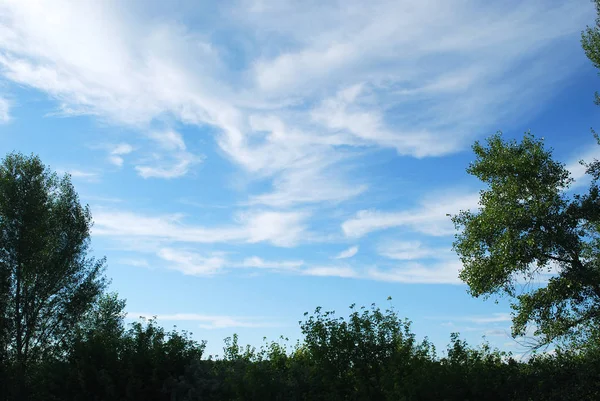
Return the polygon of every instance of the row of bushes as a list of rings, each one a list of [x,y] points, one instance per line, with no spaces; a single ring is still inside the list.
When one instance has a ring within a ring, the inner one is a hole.
[[[430,341],[416,341],[408,321],[400,319],[394,310],[381,310],[373,305],[369,308],[352,308],[348,317],[340,318],[319,308],[300,323],[304,340],[290,347],[284,338],[256,348],[240,346],[236,335],[226,339],[223,356],[217,359],[204,356],[205,343],[194,342],[189,333],[165,330],[153,320],[135,322],[125,328],[122,302],[113,295],[104,298],[75,337],[66,344],[63,353],[32,365],[28,373],[28,397],[41,400],[170,400],[445,400],[600,400],[600,358],[598,353],[560,350],[553,355],[540,354],[523,363],[486,345],[472,348],[454,333],[443,357],[439,357]],[[10,366],[4,366],[4,390],[10,399]]]

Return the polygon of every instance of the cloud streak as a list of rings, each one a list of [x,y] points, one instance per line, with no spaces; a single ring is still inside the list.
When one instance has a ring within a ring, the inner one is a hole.
[[[378,253],[387,258],[399,260],[440,259],[451,259],[455,256],[449,248],[436,248],[425,246],[421,241],[388,241],[378,246]]]
[[[456,262],[441,262],[430,264],[416,263],[418,262],[408,263],[395,267],[384,269],[375,267],[368,270],[366,276],[370,279],[379,281],[390,282],[416,284],[463,284],[458,277],[459,272],[462,267],[461,263]]]
[[[100,178],[101,174],[98,172],[92,171],[88,171],[77,169],[59,169],[56,171],[60,174],[69,174],[73,179],[80,180],[88,182],[98,182]]]
[[[168,321],[183,322],[197,322],[199,328],[212,330],[217,329],[242,328],[255,328],[276,327],[281,326],[277,323],[263,318],[251,317],[242,317],[219,315],[208,315],[192,313],[159,314],[155,315],[143,312],[128,312],[127,317],[131,319],[141,318],[150,319],[155,318],[160,322]]]
[[[240,261],[222,252],[201,252],[175,248],[160,248],[156,254],[161,261],[157,264],[186,275],[205,277],[241,269],[254,269],[258,271],[268,271],[276,273],[303,276],[347,278],[397,283],[418,284],[462,284],[458,277],[458,272],[461,266],[457,261],[451,260],[429,264],[417,262],[409,262],[397,265],[391,268],[372,266],[364,267],[338,263],[327,265],[316,263],[310,263],[300,260],[266,260],[257,256],[247,257]]]
[[[202,158],[188,151],[182,135],[175,131],[170,130],[159,132],[153,132],[147,135],[158,147],[162,152],[154,155],[151,160],[135,166],[136,171],[144,178],[158,178],[169,179],[181,177],[187,174],[192,166],[201,162]]]
[[[129,154],[134,151],[133,146],[127,143],[119,143],[111,147],[108,158],[109,162],[114,165],[118,167],[122,167],[124,160],[123,156]]]
[[[0,124],[2,124],[7,123],[11,121],[11,113],[10,115],[11,104],[9,100],[5,98],[0,96]]]
[[[344,259],[351,258],[357,254],[359,249],[359,247],[357,246],[353,246],[341,252],[337,255],[336,254],[335,259]]]
[[[200,243],[239,242],[253,243],[268,242],[277,246],[285,247],[292,246],[310,237],[306,229],[305,221],[308,215],[302,212],[291,212],[261,211],[241,213],[236,216],[236,222],[225,226],[207,227],[182,223],[183,216],[178,214],[166,215],[144,215],[126,211],[112,211],[102,210],[95,213],[94,235],[123,239],[150,238],[172,242]]]
[[[363,210],[358,212],[355,217],[347,220],[342,225],[342,229],[346,237],[359,238],[371,232],[397,227],[405,227],[411,231],[433,236],[446,236],[454,234],[454,228],[447,214],[454,214],[462,210],[474,209],[478,206],[479,198],[479,193],[439,197],[430,196],[428,199],[424,199],[418,207],[410,210],[396,211]]]

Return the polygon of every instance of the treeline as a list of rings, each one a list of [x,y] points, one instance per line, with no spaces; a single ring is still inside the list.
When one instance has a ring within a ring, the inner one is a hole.
[[[376,307],[352,309],[345,319],[318,309],[301,322],[303,340],[290,348],[285,341],[267,343],[258,349],[239,346],[236,336],[226,339],[223,356],[217,360],[204,355],[205,344],[194,341],[187,332],[166,331],[152,320],[135,322],[126,327],[123,312],[124,303],[112,295],[102,296],[98,304],[86,317],[86,322],[69,342],[62,355],[36,362],[26,373],[27,392],[20,395],[33,400],[142,400],[146,401],[241,400],[493,400],[600,400],[600,353],[590,350],[584,353],[562,350],[553,355],[534,355],[525,363],[485,345],[472,349],[454,333],[444,357],[437,357],[435,347],[426,340],[417,342],[408,321],[401,320],[393,309],[382,311]],[[4,398],[10,400],[11,366],[4,366]]]
[[[72,401],[313,400],[600,400],[600,277],[597,235],[600,224],[600,191],[594,178],[588,195],[563,202],[552,182],[539,190],[556,198],[535,207],[536,215],[501,220],[502,203],[487,203],[479,214],[460,214],[460,222],[465,228],[457,240],[471,292],[500,266],[519,266],[510,259],[518,252],[506,253],[502,242],[516,221],[530,235],[541,220],[566,222],[555,238],[540,236],[541,244],[564,258],[561,272],[533,295],[545,303],[533,307],[528,298],[519,296],[515,309],[533,314],[524,320],[536,324],[543,343],[563,339],[564,346],[553,355],[539,354],[524,363],[485,345],[473,349],[454,334],[446,351],[439,354],[428,340],[417,341],[408,321],[401,320],[394,310],[353,307],[345,319],[317,308],[313,314],[307,314],[300,323],[303,340],[289,348],[284,341],[267,343],[259,349],[240,346],[236,335],[226,340],[222,358],[206,357],[204,343],[194,341],[189,333],[165,330],[152,320],[125,325],[125,302],[107,291],[103,259],[96,260],[89,255],[92,218],[89,208],[81,204],[68,175],[60,178],[36,157],[10,153],[0,164],[0,401]],[[474,146],[481,155],[472,168],[488,169],[489,162],[497,164],[487,176],[503,175],[498,160],[513,160],[544,175],[547,167],[566,177],[560,164],[554,163],[542,143],[527,135],[522,142],[504,142],[500,136],[492,136],[487,147]],[[509,189],[530,188],[533,175],[511,174],[501,182]],[[516,246],[508,247],[536,258],[535,243],[526,236],[510,236]],[[494,185],[485,202],[498,194],[503,203],[511,200],[502,185]],[[528,208],[532,201],[522,202],[517,191],[513,207]],[[508,278],[497,274],[490,277],[501,284]],[[495,246],[486,253],[477,249],[490,243]],[[572,250],[573,260],[566,259],[562,249]],[[590,166],[592,173],[600,170],[600,161]],[[487,235],[488,231],[501,233],[497,238]],[[495,263],[480,263],[493,256]],[[515,321],[513,329],[524,322]]]

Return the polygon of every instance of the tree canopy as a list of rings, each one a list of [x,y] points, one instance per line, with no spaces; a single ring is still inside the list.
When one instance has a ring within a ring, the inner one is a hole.
[[[500,133],[489,137],[486,143],[477,142],[472,146],[476,159],[467,169],[468,173],[478,178],[486,187],[481,192],[479,209],[475,211],[463,211],[452,218],[458,232],[453,246],[464,265],[459,275],[474,296],[507,295],[514,299],[513,336],[524,335],[529,325],[534,328],[539,340],[538,345],[564,340],[573,344],[596,344],[590,340],[600,335],[600,203],[598,183],[600,176],[600,162],[595,160],[584,163],[590,184],[585,193],[576,194],[572,189],[573,180],[565,165],[554,160],[551,149],[546,149],[543,142],[527,132],[521,141],[504,140]],[[587,27],[582,33],[582,49],[595,67],[600,70],[600,0],[593,0],[597,11],[595,26]],[[552,274],[546,283],[540,283],[539,276],[543,272]],[[600,105],[600,95],[596,94],[596,103]],[[534,286],[523,285],[538,281]],[[600,144],[600,138],[593,133]]]
[[[14,153],[7,156],[0,165],[0,335],[2,360],[10,362],[14,368],[12,372],[5,372],[3,383],[14,383],[12,391],[16,392],[18,398],[26,399],[25,391],[31,366],[40,360],[64,352],[68,340],[89,309],[103,290],[105,283],[102,275],[103,261],[88,257],[91,217],[90,209],[81,205],[68,175],[60,178],[43,164],[38,157]]]
[[[487,187],[481,191],[480,204],[478,211],[463,211],[452,218],[459,231],[454,246],[464,266],[460,274],[474,296],[497,294],[506,294],[516,299],[512,306],[515,310],[513,335],[523,335],[529,323],[534,324],[543,344],[556,340],[588,337],[600,329],[600,271],[599,236],[600,200],[598,187],[594,176],[586,194],[573,194],[569,190],[573,181],[566,167],[553,159],[551,150],[546,150],[542,141],[527,133],[521,141],[505,140],[497,133],[484,144],[477,141],[473,147],[476,158],[466,171],[481,180]],[[539,281],[542,272],[551,273],[546,285],[524,286],[525,282]]]

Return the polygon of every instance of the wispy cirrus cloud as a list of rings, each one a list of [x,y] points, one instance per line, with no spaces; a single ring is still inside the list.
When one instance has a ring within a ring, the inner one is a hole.
[[[235,222],[228,225],[209,227],[183,223],[184,216],[179,214],[163,215],[145,215],[127,211],[115,211],[101,210],[95,213],[93,235],[124,239],[149,238],[171,242],[197,243],[244,242],[250,243],[267,242],[277,246],[287,247],[292,246],[310,237],[307,231],[305,221],[308,217],[308,213],[295,211],[288,212],[262,211],[247,212],[238,214]]]
[[[1,5],[3,27],[0,37],[0,68],[5,79],[46,92],[64,115],[91,115],[115,123],[137,127],[144,132],[166,116],[184,124],[215,128],[216,142],[224,154],[252,177],[272,179],[273,193],[247,194],[250,201],[281,208],[303,203],[344,201],[365,192],[369,183],[355,181],[336,171],[341,150],[393,149],[400,155],[420,157],[445,155],[462,149],[477,135],[502,121],[506,124],[535,110],[533,99],[550,98],[582,60],[555,44],[577,39],[591,11],[576,1],[553,3],[534,1],[510,5],[491,3],[474,7],[471,3],[441,0],[419,4],[409,1],[346,2],[328,4],[241,0],[233,3],[225,2],[210,10],[217,15],[218,27],[210,23],[187,27],[163,9],[147,3],[76,2],[59,1],[35,3],[8,0]],[[144,177],[174,178],[186,174],[197,160],[180,147],[174,151],[164,150],[154,161],[138,164],[138,172]],[[234,37],[244,37],[247,43],[240,57],[226,57],[237,49],[234,42],[209,40],[217,29]],[[190,7],[191,11],[203,15],[203,7]],[[169,130],[160,134],[168,139]]]
[[[498,323],[503,322],[510,322],[512,319],[510,313],[494,313],[490,315],[476,316],[467,316],[454,319],[457,320],[478,324]]]
[[[353,185],[342,180],[339,171],[333,172],[319,162],[308,161],[309,165],[304,167],[302,162],[277,174],[273,182],[273,191],[250,197],[249,204],[259,204],[283,208],[305,203],[317,203],[321,202],[340,203],[364,193],[367,189],[367,185],[363,184]]]
[[[127,317],[131,319],[143,318],[148,319],[155,318],[160,322],[168,321],[191,322],[198,322],[198,327],[205,329],[218,329],[241,328],[253,328],[276,327],[281,325],[271,319],[267,319],[263,317],[246,317],[215,315],[209,315],[193,313],[155,314],[155,315],[144,312],[128,312]]]
[[[360,278],[361,274],[355,269],[351,267],[347,266],[312,266],[301,271],[301,275],[324,277],[356,278]]]
[[[182,177],[188,173],[192,167],[202,161],[202,157],[193,153],[188,150],[182,134],[173,130],[145,132],[141,137],[148,140],[150,146],[146,146],[143,151],[138,152],[138,157],[133,163],[135,169],[142,178],[158,178],[169,179]],[[140,150],[140,144],[135,147],[131,144],[126,142],[98,146],[108,150],[108,161],[115,166],[121,168],[124,163],[125,156],[132,154],[136,150]]]
[[[64,169],[60,168],[56,170],[60,174],[69,174],[73,179],[80,180],[88,182],[98,182],[101,176],[100,172],[95,171],[91,171],[79,169],[73,168],[75,169]]]
[[[431,195],[422,201],[418,207],[409,210],[395,211],[361,210],[354,217],[343,222],[342,229],[346,236],[354,238],[361,237],[371,232],[396,227],[405,227],[412,231],[434,236],[445,236],[454,234],[454,228],[448,215],[457,213],[461,210],[477,209],[480,196],[478,192],[459,195]]]
[[[254,257],[245,258],[239,266],[243,267],[252,268],[262,269],[283,270],[291,270],[296,269],[301,267],[305,264],[303,260],[281,261],[277,261],[265,260],[259,257],[253,256]]]
[[[347,278],[411,284],[462,284],[457,275],[461,264],[455,261],[438,262],[430,264],[411,262],[389,267],[365,266],[336,263],[332,264],[307,263],[301,260],[266,260],[258,256],[254,256],[239,260],[225,253],[212,251],[205,252],[176,248],[161,248],[156,254],[165,263],[164,267],[192,276],[210,276],[240,269],[247,269],[268,270],[276,273],[306,276]]]
[[[11,104],[9,100],[1,96],[0,97],[0,123],[6,123],[10,122],[11,118],[10,110],[11,108]]]
[[[110,163],[118,167],[122,167],[124,160],[123,156],[129,154],[134,151],[134,147],[127,143],[120,143],[115,145],[110,146],[109,154],[108,159]]]
[[[381,255],[387,258],[399,260],[410,260],[433,259],[449,259],[456,258],[456,255],[452,252],[450,248],[439,248],[427,246],[420,241],[405,241],[389,240],[378,245],[377,252]]]
[[[148,138],[155,142],[162,152],[154,154],[151,159],[135,166],[135,168],[141,177],[145,178],[163,178],[168,179],[181,177],[187,174],[191,167],[196,164],[201,162],[202,158],[188,151],[182,135],[176,131],[168,130],[169,131],[154,132],[147,134]]]
[[[186,275],[197,276],[209,276],[237,269],[246,269],[269,270],[273,272],[307,276],[354,278],[361,278],[359,271],[349,266],[335,265],[326,266],[308,264],[301,260],[266,260],[257,256],[247,257],[242,260],[238,260],[222,252],[203,252],[174,248],[162,248],[157,252],[157,256],[167,263],[166,267],[180,272]]]
[[[198,276],[211,275],[216,273],[226,266],[226,260],[223,256],[216,253],[208,256],[204,256],[197,253],[169,248],[163,248],[158,251],[157,255],[162,259],[168,263],[168,267],[181,272],[187,275],[196,275]]]
[[[353,246],[341,252],[337,255],[336,254],[335,259],[344,259],[351,258],[357,254],[359,250],[359,246]]]
[[[403,283],[424,284],[463,284],[458,277],[459,272],[463,265],[456,261],[452,262],[446,261],[427,264],[416,262],[408,262],[398,266],[390,268],[383,268],[375,267],[368,269],[366,276],[370,279],[379,281]]]

